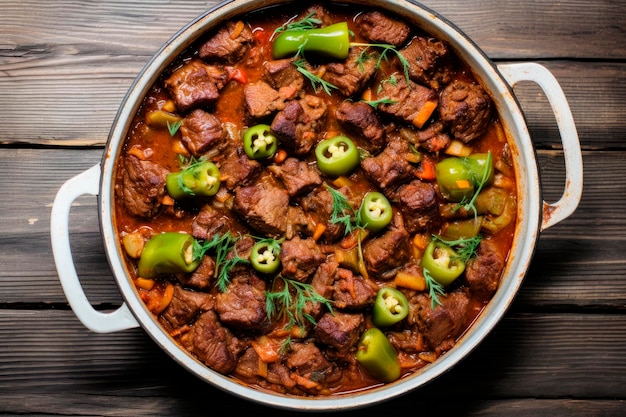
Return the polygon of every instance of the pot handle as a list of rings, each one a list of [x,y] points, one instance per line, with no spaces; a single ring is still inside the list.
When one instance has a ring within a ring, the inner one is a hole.
[[[559,200],[554,203],[543,202],[541,232],[570,216],[576,209],[581,199],[583,184],[583,166],[581,148],[577,132],[571,111],[566,98],[558,82],[552,73],[545,66],[535,63],[498,64],[498,69],[512,87],[520,81],[530,81],[535,83],[541,88],[548,100],[554,113],[562,142],[565,162],[566,179],[564,192]]]
[[[62,287],[66,297],[72,309],[83,325],[94,332],[103,333],[113,332],[138,327],[138,323],[124,302],[118,309],[111,312],[102,312],[95,310],[88,300],[79,281],[72,256],[69,238],[69,217],[71,205],[79,196],[87,194],[97,195],[99,190],[100,163],[72,178],[62,185],[57,194],[54,201],[51,214],[51,240],[54,259]]]

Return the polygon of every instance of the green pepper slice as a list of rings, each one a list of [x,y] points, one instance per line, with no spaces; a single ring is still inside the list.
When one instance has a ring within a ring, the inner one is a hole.
[[[391,205],[386,197],[381,192],[368,192],[365,196],[361,204],[359,211],[359,215],[362,221],[365,225],[365,228],[373,232],[377,232],[383,229],[391,222],[393,215],[393,211]]]
[[[200,259],[194,259],[193,248],[196,240],[190,235],[185,233],[171,232],[166,232],[155,236],[146,243],[144,247],[138,263],[138,275],[143,278],[151,279],[164,274],[169,274],[188,273],[194,271],[200,263]]]
[[[275,40],[273,46],[273,59],[280,59],[295,55],[301,51],[314,53],[342,60],[348,57],[350,45],[350,37],[347,22],[340,22],[325,27],[310,29],[296,29],[283,31]]]
[[[373,327],[364,332],[357,346],[356,359],[365,369],[371,376],[382,382],[392,382],[398,379],[401,373],[401,368],[397,353],[385,335],[380,329]]]
[[[209,161],[200,161],[189,166],[181,171],[168,174],[166,178],[166,188],[170,196],[175,199],[180,199],[192,196],[211,196],[217,193],[220,186],[220,175],[218,167],[213,163]]]
[[[456,202],[471,198],[480,184],[485,185],[493,183],[494,172],[492,159],[490,153],[478,153],[465,157],[451,157],[443,160],[436,164],[436,180],[442,193],[449,201]]]
[[[372,312],[372,320],[375,326],[380,327],[386,327],[391,326],[403,320],[409,314],[409,304],[407,299],[401,291],[390,287],[383,287],[378,291]]]
[[[453,248],[440,241],[431,241],[425,249],[421,262],[422,268],[428,271],[434,280],[435,280],[444,287],[449,285],[462,274],[465,269],[466,264],[460,257]]]
[[[276,152],[278,148],[278,138],[272,133],[269,125],[265,124],[258,124],[247,129],[244,134],[243,141],[244,150],[248,157],[252,159],[263,159],[272,157]]]
[[[273,274],[277,272],[281,264],[280,259],[280,244],[278,241],[271,239],[265,239],[256,243],[251,249],[250,260],[252,267],[258,272],[265,274]]]
[[[347,174],[357,167],[360,162],[360,157],[358,149],[352,140],[345,136],[339,135],[319,142],[315,149],[317,165],[321,172],[330,176],[338,176]]]

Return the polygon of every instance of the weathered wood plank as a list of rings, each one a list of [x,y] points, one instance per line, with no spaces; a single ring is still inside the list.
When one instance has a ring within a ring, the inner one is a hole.
[[[207,398],[230,403],[233,411],[256,409],[260,411],[267,409],[244,401],[237,401],[196,378],[172,360],[139,329],[110,334],[95,334],[82,327],[69,311],[20,311],[0,310],[0,412],[72,412],[77,414],[96,413],[116,413],[139,415],[175,415],[205,407]],[[527,399],[623,399],[626,385],[626,316],[595,314],[547,314],[540,316],[508,314],[485,341],[455,368],[432,383],[395,402],[399,404],[417,403],[433,408],[452,393],[467,407],[475,398],[489,398],[495,401],[508,398]],[[33,403],[27,402],[16,394],[25,390],[35,394]],[[130,410],[122,411],[131,399],[136,403]],[[624,404],[620,402],[612,405],[621,409]],[[47,402],[58,397],[59,403]]]
[[[526,311],[549,306],[563,308],[578,306],[601,309],[626,309],[626,259],[624,255],[626,236],[626,183],[614,179],[615,173],[626,171],[626,152],[589,152],[584,155],[585,184],[581,203],[577,211],[568,219],[542,233],[516,308]],[[49,232],[50,210],[56,193],[63,182],[99,162],[102,151],[98,149],[79,150],[73,149],[4,149],[0,154],[0,185],[7,195],[26,194],[28,198],[6,198],[0,209],[0,284],[0,303],[47,303],[64,305],[65,301],[52,259]],[[121,299],[107,263],[99,230],[96,197],[84,196],[77,200],[70,215],[70,228],[74,259],[77,269],[90,300],[96,305],[119,304]],[[545,197],[548,201],[556,201],[562,191],[563,174],[560,151],[539,152],[539,162]],[[595,280],[591,290],[588,279]],[[33,262],[33,254],[37,254],[37,262]]]

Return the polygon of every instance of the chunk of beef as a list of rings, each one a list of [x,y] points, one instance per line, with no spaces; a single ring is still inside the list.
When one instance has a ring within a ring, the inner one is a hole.
[[[481,299],[489,299],[497,289],[504,267],[504,257],[498,250],[495,244],[488,240],[482,240],[477,251],[477,256],[468,263],[465,273],[465,281],[474,295]]]
[[[262,171],[262,166],[259,161],[251,159],[247,156],[243,147],[241,144],[232,144],[222,153],[226,156],[218,162],[221,180],[228,190],[232,190],[239,186],[244,186],[253,182]]]
[[[168,326],[174,329],[178,328],[183,325],[192,323],[199,314],[207,311],[213,308],[214,301],[211,295],[204,293],[191,291],[183,289],[179,286],[174,286],[174,295],[169,305],[163,312],[161,318],[167,321]]]
[[[316,242],[312,238],[304,239],[296,236],[292,239],[286,240],[281,244],[280,258],[282,265],[282,275],[295,279],[299,281],[304,281],[313,274],[318,266],[325,260],[325,256],[320,249]]]
[[[341,62],[331,62],[327,64],[322,79],[337,87],[342,94],[348,97],[352,96],[360,92],[365,88],[376,72],[377,57],[371,54],[366,55],[366,59],[364,59],[361,53],[364,48],[358,47],[351,47],[347,58]]]
[[[317,340],[324,344],[332,347],[341,352],[347,352],[357,343],[364,328],[364,318],[362,314],[337,312],[333,313],[326,313],[319,319],[315,328],[315,336]]]
[[[201,290],[209,289],[215,272],[216,261],[212,257],[204,256],[199,266],[190,274],[178,274],[177,277],[180,282],[185,286],[186,286]]]
[[[410,33],[410,27],[405,23],[399,20],[390,17],[378,11],[371,11],[360,14],[357,18],[356,22],[360,34],[373,43],[382,43],[391,44],[397,47],[403,44],[407,39]]]
[[[198,156],[212,149],[220,149],[225,145],[224,140],[226,136],[221,120],[214,115],[200,109],[194,109],[188,116],[184,118],[180,127],[180,131],[182,136],[182,141],[191,154]]]
[[[430,152],[436,153],[444,149],[449,145],[451,140],[449,134],[444,130],[445,126],[440,120],[436,120],[423,128],[423,129],[417,131],[417,137],[420,146]]]
[[[326,385],[329,381],[341,375],[341,373],[336,371],[335,367],[324,355],[321,351],[311,340],[305,343],[297,342],[291,343],[291,350],[287,357],[285,362],[287,367],[298,376],[306,378],[309,381],[302,388],[307,389],[309,382],[317,382],[322,386]],[[314,391],[316,387],[309,388]]]
[[[151,218],[157,215],[160,211],[162,198],[165,196],[165,183],[168,170],[161,166],[148,160],[140,159],[134,155],[129,154],[124,157],[124,166],[121,194],[126,211],[133,216],[144,218]]]
[[[220,91],[228,81],[229,75],[226,69],[216,66],[206,64],[200,60],[196,59],[189,62],[173,72],[165,81],[165,85],[180,111],[185,112],[193,108],[207,106],[213,104],[219,96]]]
[[[404,220],[404,224],[406,229],[410,234],[430,230],[434,230],[438,229],[442,222],[438,202],[437,193],[434,186],[430,183],[423,182],[419,180],[415,180],[398,188],[397,194]]]
[[[336,110],[335,115],[340,124],[350,132],[359,136],[365,139],[364,148],[371,152],[378,153],[385,144],[384,132],[385,134],[385,129],[381,121],[373,107],[364,102],[343,101]]]
[[[443,42],[437,39],[419,36],[412,39],[410,43],[399,52],[410,62],[409,71],[409,75],[412,80],[418,83],[430,86],[436,89],[442,84],[446,84],[450,82],[452,75],[452,71],[449,61],[449,51],[447,45]]]
[[[304,77],[293,64],[293,59],[289,58],[284,59],[264,61],[263,65],[264,71],[264,78],[276,89],[278,90],[285,89],[282,91],[284,96],[293,98],[299,92],[304,88]]]
[[[230,231],[239,230],[242,226],[226,213],[210,205],[204,205],[195,218],[192,223],[192,234],[195,238],[203,240],[211,240],[217,235],[223,235]]]
[[[330,220],[333,209],[333,197],[326,187],[320,187],[307,195],[299,199],[299,203],[306,214],[312,218],[315,224],[322,224],[326,226],[323,234],[321,240],[327,243],[333,242],[344,236],[344,226],[338,223],[331,223]]]
[[[216,304],[215,309],[219,316],[221,322],[229,326],[241,329],[260,329],[269,322],[268,320],[265,308],[265,299],[266,283],[251,272],[243,272],[232,278],[225,292],[216,294]]]
[[[200,58],[207,60],[215,60],[231,64],[235,64],[241,60],[251,47],[253,40],[252,32],[249,27],[241,21],[228,21],[218,29],[218,31],[207,41],[200,46],[199,51]]]
[[[368,280],[359,275],[355,275],[352,271],[342,268],[338,268],[335,277],[336,279],[333,285],[333,306],[338,309],[347,309],[351,310],[362,309],[372,304],[376,296],[378,288]]]
[[[332,296],[333,290],[333,285],[335,278],[335,274],[339,264],[331,258],[324,261],[316,270],[311,279],[310,283],[316,293],[329,300]],[[305,314],[309,314],[317,320],[324,312],[321,303],[308,301],[305,306],[304,311]]]
[[[271,165],[268,169],[281,180],[290,196],[295,196],[305,194],[309,192],[322,183],[322,179],[316,166],[307,163],[296,158],[289,158],[279,165]]]
[[[463,291],[456,291],[439,297],[441,305],[437,305],[433,308],[431,298],[425,294],[420,293],[409,300],[410,306],[410,312],[408,317],[409,323],[416,325],[418,329],[431,349],[435,350],[443,343],[451,339],[456,339],[467,323],[467,314],[469,311],[469,298]]]
[[[376,276],[385,279],[391,278],[395,269],[401,266],[408,261],[410,254],[409,241],[409,235],[405,229],[391,228],[381,235],[366,242],[363,247],[363,255],[366,266],[369,271]]]
[[[417,84],[412,81],[407,82],[404,76],[395,76],[395,82],[382,82],[380,85],[380,91],[377,92],[377,98],[381,99],[384,98],[391,101],[387,103],[382,103],[378,105],[378,110],[383,113],[410,124],[412,124],[419,128],[423,126],[420,113],[423,107],[429,103],[438,103],[438,97],[436,91],[430,88]]]
[[[384,190],[393,188],[414,178],[415,172],[415,168],[409,161],[409,156],[411,153],[410,144],[404,139],[397,137],[391,137],[385,149],[377,156],[366,158],[361,162],[361,166],[368,178]]]
[[[472,82],[456,79],[442,91],[439,107],[439,112],[441,119],[449,128],[453,136],[457,139],[467,143],[480,137],[486,130],[491,120],[492,110],[492,103],[491,99],[484,89],[479,85]]]
[[[289,206],[289,196],[286,190],[275,183],[276,180],[268,180],[269,176],[264,176],[254,184],[249,186],[238,187],[235,191],[233,210],[237,213],[254,229],[265,234],[276,237],[283,235],[287,231]]]
[[[244,86],[244,99],[247,111],[253,118],[262,118],[284,109],[288,101],[294,98],[294,92],[285,90],[280,91],[275,89],[265,81],[262,80],[249,83]]]
[[[243,349],[243,344],[225,327],[220,323],[216,314],[212,309],[199,316],[189,332],[184,333],[179,339],[183,347],[193,354],[210,368],[222,374],[228,374],[237,366],[237,358]]]
[[[299,100],[289,102],[283,110],[276,114],[271,125],[271,129],[279,138],[283,146],[296,155],[303,155],[309,152],[316,142],[319,131],[324,127],[324,123],[326,118],[327,108],[325,101],[313,95],[308,95]]]

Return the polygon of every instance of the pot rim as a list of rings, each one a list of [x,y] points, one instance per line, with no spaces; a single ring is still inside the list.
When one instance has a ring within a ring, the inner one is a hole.
[[[518,195],[517,223],[513,245],[498,290],[480,315],[452,349],[430,364],[410,376],[389,384],[355,393],[311,398],[288,396],[249,387],[210,369],[185,351],[161,327],[140,299],[128,275],[114,225],[113,197],[116,163],[133,117],[146,93],[161,72],[184,50],[196,41],[202,34],[234,16],[267,6],[294,2],[291,0],[265,0],[261,1],[227,0],[211,8],[180,29],[153,56],[137,76],[122,102],[112,125],[103,156],[98,199],[99,217],[106,255],[122,295],[136,319],[152,339],[176,361],[198,377],[217,388],[242,398],[273,407],[303,411],[335,411],[360,408],[395,398],[426,384],[450,369],[469,354],[491,331],[509,308],[523,280],[533,254],[540,227],[541,195],[535,153],[523,114],[513,92],[496,67],[469,37],[443,16],[412,0],[396,0],[377,3],[376,7],[384,8],[401,16],[438,38],[446,41],[469,66],[494,99],[514,156]],[[373,5],[369,0],[342,0],[338,3]]]

